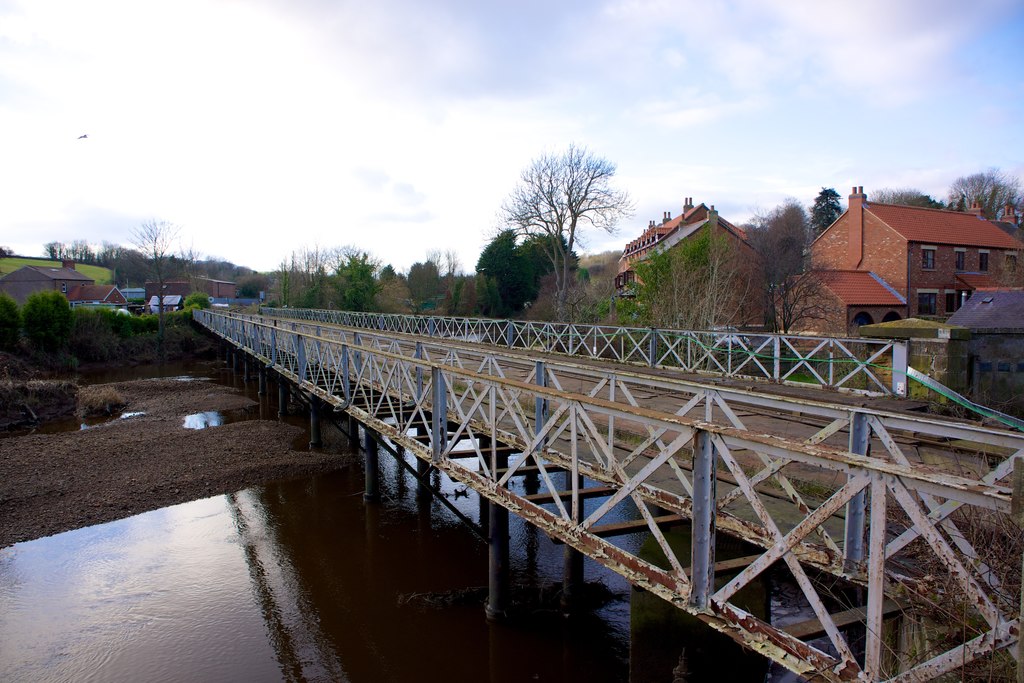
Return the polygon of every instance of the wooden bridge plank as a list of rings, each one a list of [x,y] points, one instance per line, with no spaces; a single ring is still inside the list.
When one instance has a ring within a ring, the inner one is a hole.
[[[799,639],[804,640],[824,634],[825,630],[820,621],[816,618],[806,620],[782,627],[781,630]],[[840,628],[855,623],[864,621],[866,617],[866,607],[856,607],[830,615],[836,626]],[[890,600],[885,600],[883,607],[883,617],[902,610],[897,602]]]

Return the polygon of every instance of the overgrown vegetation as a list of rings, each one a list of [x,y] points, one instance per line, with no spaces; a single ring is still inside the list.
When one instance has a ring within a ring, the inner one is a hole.
[[[61,350],[66,344],[71,335],[73,324],[73,318],[70,306],[67,300],[59,291],[38,291],[28,297],[22,309],[22,320],[24,333],[31,344],[40,350],[51,353]]]
[[[4,293],[0,293],[0,350],[7,351],[12,351],[16,348],[20,336],[21,320],[21,315],[17,304],[12,297]]]
[[[127,401],[123,394],[115,388],[109,385],[92,385],[84,387],[80,390],[78,403],[80,412],[84,415],[112,415],[125,407]]]
[[[137,362],[154,362],[160,359],[156,341],[159,327],[158,315],[131,316],[104,309],[76,309],[74,313],[74,324],[67,350],[79,362],[108,362],[118,360]],[[193,329],[191,323],[191,311],[166,312],[163,345],[166,358],[173,359],[206,352],[210,347],[210,342]]]
[[[156,340],[159,327],[158,316],[153,314],[137,316],[111,309],[95,308],[72,308],[59,292],[51,291],[32,294],[22,309],[8,296],[0,294],[0,349],[31,360],[33,364],[51,368],[73,367],[80,363],[117,361],[148,362],[159,360]],[[211,348],[210,342],[191,326],[191,309],[166,314],[165,346],[169,359],[204,353]]]

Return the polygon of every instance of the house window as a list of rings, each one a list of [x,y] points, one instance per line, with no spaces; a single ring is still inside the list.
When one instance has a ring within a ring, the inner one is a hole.
[[[61,286],[61,292],[65,294],[67,293],[67,283],[62,281]]]
[[[979,254],[979,271],[983,272],[987,272],[989,269],[989,251],[980,251]]]
[[[965,270],[965,258],[966,254],[964,249],[957,249],[955,252],[955,268],[957,272],[961,272]]]
[[[946,292],[945,297],[945,313],[950,314],[956,310],[956,302],[957,298],[955,292]]]
[[[934,292],[918,292],[918,314],[925,315],[936,315],[937,299],[937,293],[933,291]]]
[[[927,270],[934,270],[935,266],[935,248],[922,248],[922,269]]]
[[[1016,254],[1007,254],[1005,263],[1006,269],[1008,273],[1015,273],[1017,268],[1017,258]]]

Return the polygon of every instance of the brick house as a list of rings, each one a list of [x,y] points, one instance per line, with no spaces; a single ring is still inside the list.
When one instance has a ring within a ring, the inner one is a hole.
[[[80,285],[70,289],[67,293],[68,300],[72,307],[81,306],[123,306],[127,304],[127,300],[117,287],[113,285]]]
[[[822,332],[844,333],[861,325],[898,320],[907,317],[907,299],[873,272],[853,270],[826,270],[817,272],[825,295],[834,299],[821,309],[827,312],[831,329],[826,325]]]
[[[76,270],[74,261],[64,260],[61,267],[45,266],[25,266],[8,274],[0,279],[0,291],[7,293],[20,305],[24,304],[29,295],[38,291],[52,290],[67,295],[68,291],[78,286],[94,284],[94,280]]]
[[[234,282],[215,280],[204,278],[195,278],[194,283],[180,279],[168,280],[164,281],[164,296],[180,296],[184,298],[196,291],[205,293],[214,298],[236,298],[237,287]],[[147,301],[157,295],[158,282],[145,282],[145,296]]]
[[[905,300],[907,317],[930,316],[948,316],[958,309],[973,290],[997,285],[1016,271],[1018,254],[1024,245],[984,217],[977,206],[967,213],[869,202],[862,187],[855,187],[849,198],[849,209],[813,241],[811,248],[813,268],[823,271],[856,271],[869,273],[886,288],[894,291]],[[879,322],[870,310],[857,311],[855,302],[845,302],[847,306],[847,317],[851,324],[860,312],[858,323]]]
[[[163,296],[179,296],[183,298],[187,297],[193,290],[191,284],[186,280],[165,280],[163,288]],[[145,282],[145,298],[148,301],[159,294],[159,282]]]
[[[730,243],[738,247],[744,260],[750,262],[754,259],[744,229],[730,223],[719,216],[713,205],[709,207],[704,204],[694,206],[692,198],[685,198],[683,210],[677,217],[672,217],[670,212],[665,212],[660,224],[652,220],[641,235],[627,244],[619,260],[618,271],[615,280],[616,293],[620,296],[632,296],[633,284],[638,281],[633,266],[653,252],[669,249],[699,232],[702,227],[709,226],[716,234],[726,236]]]

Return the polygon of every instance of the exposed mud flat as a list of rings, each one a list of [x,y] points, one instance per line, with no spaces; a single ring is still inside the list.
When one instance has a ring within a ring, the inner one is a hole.
[[[302,430],[286,423],[263,420],[248,420],[205,429],[185,429],[183,416],[202,411],[223,411],[249,407],[255,403],[231,388],[205,381],[140,380],[103,385],[124,397],[124,410],[143,414],[115,420],[80,431],[51,434],[33,434],[0,438],[0,547],[217,494],[233,492],[265,482],[312,475],[341,467],[348,460],[338,454],[296,451],[291,446]]]

